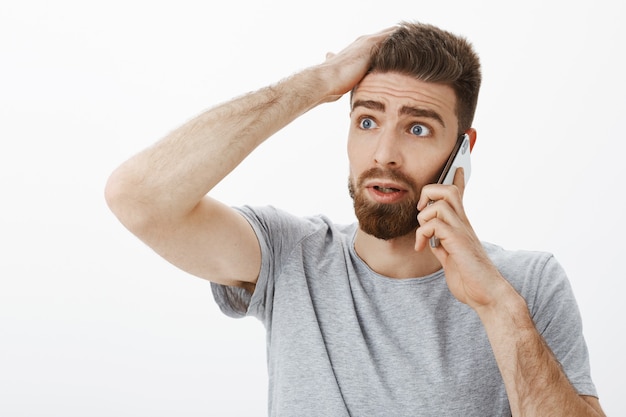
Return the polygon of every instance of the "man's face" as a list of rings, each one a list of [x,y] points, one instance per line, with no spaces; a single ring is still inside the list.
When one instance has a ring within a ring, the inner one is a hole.
[[[456,98],[452,87],[420,81],[408,76],[395,73],[373,73],[366,76],[355,90],[352,99],[351,123],[348,140],[348,154],[350,162],[349,190],[354,202],[355,210],[361,230],[378,238],[388,240],[414,232],[417,227],[417,204],[423,185],[435,182],[457,139],[457,117],[455,111]]]

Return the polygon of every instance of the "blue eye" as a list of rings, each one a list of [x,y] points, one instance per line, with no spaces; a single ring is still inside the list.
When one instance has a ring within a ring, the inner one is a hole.
[[[419,124],[414,124],[416,125],[412,125],[410,129],[410,133],[417,136],[425,136],[430,134],[430,129],[427,127],[423,125]]]
[[[377,126],[375,122],[370,118],[362,118],[359,123],[359,127],[366,130],[374,128]]]

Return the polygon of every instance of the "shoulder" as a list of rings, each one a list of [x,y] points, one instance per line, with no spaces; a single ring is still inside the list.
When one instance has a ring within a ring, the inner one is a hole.
[[[321,214],[306,216],[298,216],[270,205],[264,206],[246,206],[234,207],[234,209],[241,213],[249,222],[260,227],[266,228],[268,227],[291,230],[291,231],[298,230],[304,233],[314,233],[321,230],[339,233],[348,233],[354,228],[354,224],[341,225],[333,223],[329,218]]]
[[[560,285],[567,281],[567,277],[563,269],[552,253],[542,251],[522,250],[508,250],[496,245],[488,243],[482,243],[488,255],[503,276],[523,295],[529,292],[534,292],[541,288],[548,286]]]
[[[543,304],[553,300],[555,296],[563,301],[573,301],[573,292],[565,270],[552,253],[543,251],[521,250],[508,250],[490,243],[482,243],[489,256],[500,272],[516,289],[526,300],[532,312]]]
[[[357,223],[344,225],[335,224],[325,215],[298,216],[272,206],[243,206],[236,208],[248,221],[252,226],[262,246],[265,244],[285,253],[297,246],[303,245],[308,246],[328,245],[331,241],[344,243],[350,240],[354,233]]]
[[[509,250],[492,243],[483,242],[483,247],[492,261],[498,268],[511,273],[520,272],[528,273],[531,272],[541,272],[549,261],[554,261],[554,257],[552,253],[542,251],[522,250]]]

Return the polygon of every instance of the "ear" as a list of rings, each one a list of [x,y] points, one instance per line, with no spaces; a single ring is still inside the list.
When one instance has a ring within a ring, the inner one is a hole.
[[[476,129],[472,128],[469,128],[465,133],[469,136],[470,140],[470,152],[471,152],[473,148],[477,138],[477,134]]]

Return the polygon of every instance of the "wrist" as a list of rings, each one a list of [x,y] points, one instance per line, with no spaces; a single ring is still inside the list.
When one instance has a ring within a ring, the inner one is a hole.
[[[525,300],[506,280],[495,292],[495,295],[490,303],[481,305],[474,308],[486,328],[492,325],[500,324],[508,326],[512,324],[519,328],[522,327],[534,326]]]
[[[305,111],[315,107],[320,104],[336,100],[342,96],[336,94],[332,80],[332,74],[321,65],[317,65],[305,69],[294,74],[282,81],[278,86],[282,87],[284,95],[292,96],[299,101],[307,101],[307,107]]]
[[[345,94],[350,92],[363,78],[366,74],[367,67],[359,64],[355,68],[351,62],[329,60],[309,68],[316,79],[318,91],[323,92],[324,97],[321,102],[329,102],[336,101]]]

